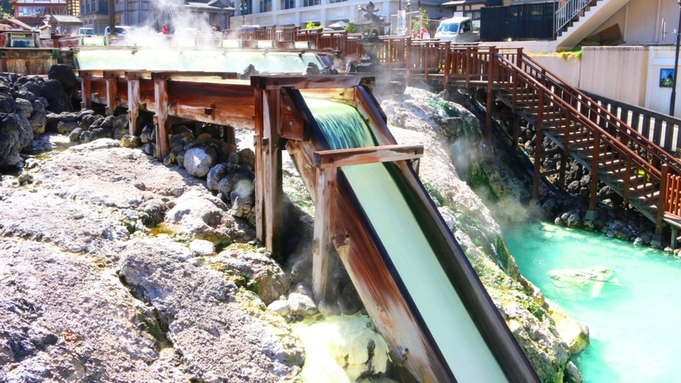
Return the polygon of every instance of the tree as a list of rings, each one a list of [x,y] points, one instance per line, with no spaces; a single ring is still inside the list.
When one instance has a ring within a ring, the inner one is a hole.
[[[0,19],[11,18],[13,17],[13,9],[11,5],[8,0],[3,0],[0,4]]]
[[[421,28],[426,27],[424,28],[429,29],[430,20],[426,10],[423,8],[419,8],[419,14],[415,16],[411,25],[412,33],[420,34]]]

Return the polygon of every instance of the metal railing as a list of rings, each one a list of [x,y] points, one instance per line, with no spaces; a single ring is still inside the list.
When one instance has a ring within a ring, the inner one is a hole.
[[[559,36],[564,27],[573,21],[577,17],[583,15],[585,9],[595,2],[594,0],[561,0],[557,9],[556,10],[554,19],[555,25],[554,31],[556,37]]]

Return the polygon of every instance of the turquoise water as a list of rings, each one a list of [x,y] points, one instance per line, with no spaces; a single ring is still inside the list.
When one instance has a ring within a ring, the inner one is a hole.
[[[644,382],[664,383],[681,381],[681,366],[677,363],[681,353],[681,261],[661,251],[635,246],[627,242],[607,238],[602,235],[545,224],[532,224],[503,230],[507,243],[523,275],[540,288],[548,299],[558,304],[567,314],[590,327],[591,345],[574,360],[584,376],[585,383]],[[582,287],[554,281],[546,274],[554,269],[588,269],[594,267],[605,267],[615,272],[607,282],[593,284]]]

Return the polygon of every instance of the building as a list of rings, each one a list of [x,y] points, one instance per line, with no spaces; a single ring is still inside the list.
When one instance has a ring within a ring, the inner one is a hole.
[[[159,32],[164,24],[171,26],[171,31],[175,28],[188,27],[199,29],[212,27],[214,25],[224,28],[229,28],[229,17],[234,13],[234,9],[230,7],[226,0],[198,0],[176,4],[169,2],[161,2],[145,0],[115,0],[115,25],[124,25],[138,27],[147,27]],[[80,7],[80,16],[83,21],[83,26],[94,28],[97,34],[103,34],[105,29],[109,25],[108,6],[107,0],[82,0]]]
[[[29,25],[36,28],[43,25],[43,18],[48,15],[68,15],[68,7],[67,0],[10,0],[14,13],[16,19]]]

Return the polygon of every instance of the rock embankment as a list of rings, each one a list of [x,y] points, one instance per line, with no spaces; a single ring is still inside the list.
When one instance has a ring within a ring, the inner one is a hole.
[[[304,362],[304,350],[288,323],[319,312],[328,315],[356,313],[362,306],[341,267],[333,275],[339,290],[337,301],[320,305],[312,299],[309,290],[312,220],[303,210],[313,208],[290,162],[285,164],[285,191],[302,209],[286,201],[287,253],[274,256],[255,246],[252,213],[252,139],[245,130],[235,146],[222,143],[220,126],[173,126],[170,154],[162,163],[154,159],[153,127],[146,128],[140,137],[126,136],[125,117],[100,117],[89,111],[51,110],[47,102],[46,134],[35,133],[29,143],[11,147],[20,157],[0,179],[0,345],[0,381],[45,381],[272,382],[296,379]],[[398,143],[423,143],[427,152],[420,166],[422,179],[542,381],[582,381],[570,357],[584,347],[589,338],[583,327],[554,311],[536,288],[520,276],[493,215],[459,174],[482,174],[482,168],[467,168],[468,159],[484,154],[477,121],[462,108],[432,94],[410,89],[401,97],[382,101]],[[505,185],[505,209],[523,210],[518,198],[521,188],[509,181]],[[0,116],[17,119],[18,84],[46,80],[14,78],[8,82],[15,109]],[[39,156],[29,155],[35,148],[50,149]],[[500,180],[506,170],[496,169]],[[48,122],[48,115],[62,116]]]

